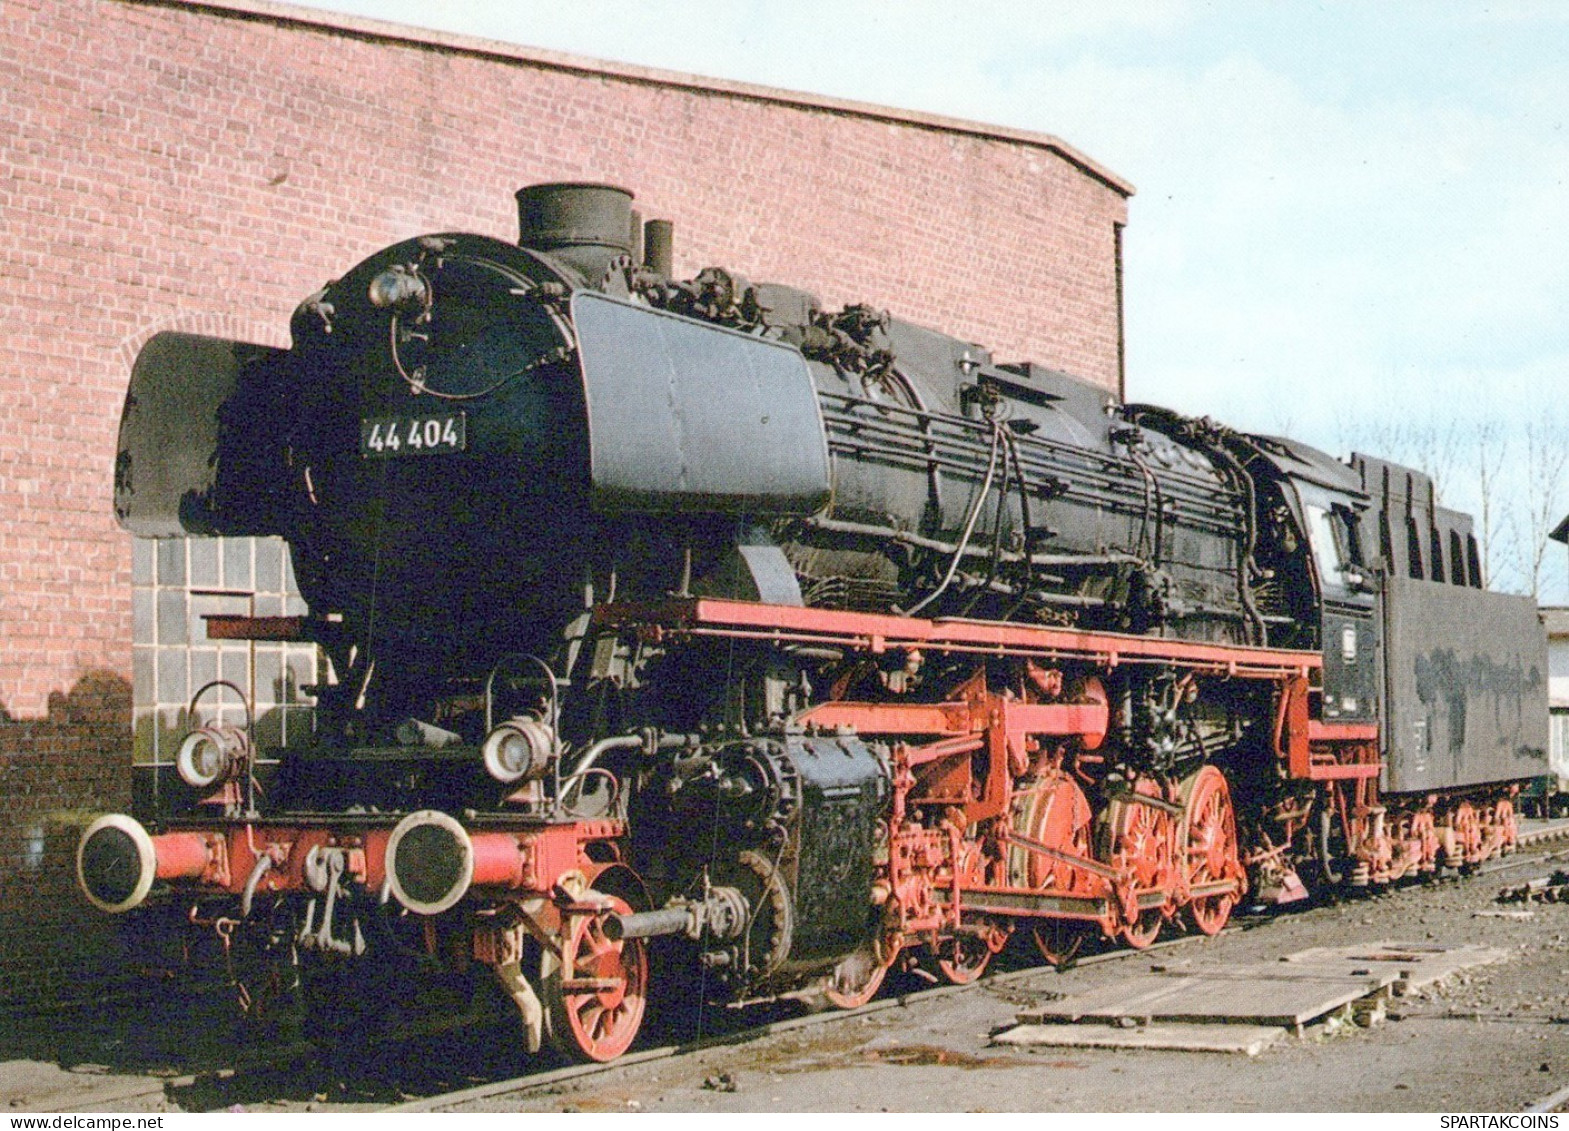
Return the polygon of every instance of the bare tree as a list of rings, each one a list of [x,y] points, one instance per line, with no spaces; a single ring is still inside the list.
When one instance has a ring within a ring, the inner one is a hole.
[[[1458,421],[1440,421],[1434,418],[1416,419],[1403,418],[1396,420],[1357,420],[1341,430],[1341,441],[1344,447],[1418,470],[1433,480],[1437,494],[1443,497],[1447,482],[1461,463],[1461,453],[1472,440]]]
[[[1528,422],[1523,429],[1525,445],[1524,482],[1519,493],[1512,541],[1516,566],[1532,597],[1540,595],[1545,558],[1549,547],[1548,536],[1563,515],[1565,474],[1569,467],[1569,436],[1556,419],[1539,417]]]
[[[1442,497],[1445,486],[1464,461],[1460,456],[1474,440],[1458,420],[1408,419],[1393,420],[1358,419],[1339,429],[1341,447],[1416,469],[1432,480],[1432,488]]]
[[[1455,415],[1445,419],[1437,415],[1391,419],[1354,418],[1337,426],[1341,452],[1360,451],[1418,470],[1431,477],[1440,500],[1473,516],[1485,583],[1504,591],[1529,593],[1540,600],[1560,591],[1562,572],[1547,536],[1569,509],[1569,422],[1556,414],[1539,414],[1524,423],[1502,417]]]
[[[1492,584],[1498,570],[1501,541],[1498,536],[1502,517],[1499,513],[1499,486],[1507,458],[1507,434],[1497,420],[1473,421],[1470,437],[1477,475],[1476,484],[1478,494],[1477,535],[1485,584]]]

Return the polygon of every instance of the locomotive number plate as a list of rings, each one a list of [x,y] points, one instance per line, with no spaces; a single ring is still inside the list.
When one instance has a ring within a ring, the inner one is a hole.
[[[466,447],[466,415],[461,412],[432,415],[366,418],[361,420],[360,447],[362,457],[368,458],[398,456],[443,454],[464,451]]]

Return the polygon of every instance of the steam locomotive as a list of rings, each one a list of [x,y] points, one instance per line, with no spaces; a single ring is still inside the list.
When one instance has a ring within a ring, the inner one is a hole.
[[[1242,899],[1285,903],[1331,885],[1381,885],[1511,850],[1517,788],[1546,767],[1546,644],[1532,601],[1485,590],[1470,518],[1441,506],[1421,473],[1360,455],[1345,464],[1305,446],[1115,399],[1087,382],[856,306],[826,312],[811,293],[714,269],[672,279],[670,224],[638,226],[627,191],[604,185],[538,185],[519,191],[520,242],[449,232],[382,249],[298,307],[288,351],[167,332],[148,341],[133,370],[114,475],[117,518],[138,536],[278,535],[287,541],[308,616],[208,618],[212,638],[314,641],[324,659],[312,737],[292,748],[259,749],[249,729],[193,721],[173,764],[138,768],[138,812],[100,817],[81,838],[77,873],[88,900],[109,913],[172,900],[227,937],[254,930],[275,950],[316,966],[375,961],[390,947],[492,970],[518,1008],[529,1046],[605,1061],[630,1047],[659,979],[698,970],[707,995],[730,1003],[815,994],[845,1008],[869,1000],[893,967],[928,966],[952,982],[969,982],[1014,938],[1060,963],[1097,935],[1146,947],[1165,929],[1217,933]]]

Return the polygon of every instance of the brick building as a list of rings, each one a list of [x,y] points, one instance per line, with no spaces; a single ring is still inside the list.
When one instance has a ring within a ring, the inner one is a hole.
[[[678,275],[712,264],[813,289],[829,307],[862,300],[992,347],[1001,359],[1031,359],[1121,388],[1120,244],[1130,186],[1053,137],[590,60],[246,0],[0,0],[0,315],[0,808],[0,951],[12,976],[0,999],[48,985],[113,933],[73,892],[69,863],[83,814],[126,806],[132,747],[151,757],[184,698],[208,677],[232,677],[287,706],[308,655],[221,651],[202,640],[200,613],[236,607],[271,613],[287,606],[287,560],[275,544],[133,543],[111,519],[110,492],[117,423],[131,360],[151,334],[171,328],[284,346],[289,314],[301,298],[381,245],[421,232],[457,229],[515,238],[514,189],[541,180],[603,180],[633,189],[641,213],[675,221]]]

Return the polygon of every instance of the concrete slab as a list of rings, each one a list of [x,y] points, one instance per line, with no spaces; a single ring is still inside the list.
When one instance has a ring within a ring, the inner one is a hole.
[[[1020,1022],[1073,1022],[1085,1019],[1115,1020],[1121,1018],[1147,1021],[1299,1027],[1346,1004],[1382,991],[1400,977],[1396,970],[1354,974],[1308,968],[1289,968],[1275,963],[1244,967],[1185,972],[1171,971],[1143,974],[1081,994],[1074,995],[1019,1015]]]
[[[1273,1026],[1160,1023],[1130,1027],[1086,1024],[1023,1024],[996,1035],[992,1044],[1027,1047],[1079,1047],[1218,1052],[1254,1056],[1284,1036],[1288,1030]]]
[[[1509,958],[1509,951],[1475,944],[1445,945],[1426,942],[1383,941],[1372,944],[1313,948],[1283,956],[1282,964],[1315,971],[1332,972],[1395,972],[1399,985],[1398,992],[1424,988],[1445,980],[1463,970],[1505,961]]]
[[[1300,1034],[1305,1025],[1347,1007],[1381,1013],[1389,996],[1441,982],[1462,970],[1505,960],[1509,952],[1472,943],[1454,946],[1387,940],[1369,944],[1318,947],[1288,954],[1275,961],[1232,966],[1190,964],[1156,965],[1145,972],[1018,1014],[1019,1025],[994,1039],[1000,1044],[1200,1050],[1255,1054],[1289,1029]]]

